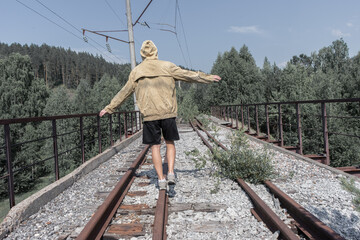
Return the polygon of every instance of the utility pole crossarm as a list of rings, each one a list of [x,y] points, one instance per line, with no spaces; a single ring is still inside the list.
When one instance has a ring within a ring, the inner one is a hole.
[[[123,40],[113,37],[103,34],[99,33],[99,32],[86,29],[82,28],[83,32],[84,35],[85,31],[87,31],[98,35],[103,36],[107,38],[108,38],[119,41],[126,43],[130,43],[127,41]]]

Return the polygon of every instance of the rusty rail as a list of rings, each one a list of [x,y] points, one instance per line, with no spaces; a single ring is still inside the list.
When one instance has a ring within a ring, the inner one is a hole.
[[[97,139],[99,148],[98,152],[101,153],[102,151],[103,144],[101,128],[101,121],[97,113],[91,114],[80,114],[56,116],[34,117],[28,118],[6,119],[0,120],[0,125],[4,125],[4,147],[0,146],[0,150],[4,151],[7,173],[0,177],[0,179],[7,179],[8,187],[8,195],[11,209],[15,205],[14,174],[36,165],[52,159],[54,160],[54,170],[55,180],[60,179],[59,156],[72,151],[78,148],[81,150],[81,163],[85,163],[85,145],[96,141],[96,139],[85,142],[84,125],[84,118],[92,118],[96,117],[96,128],[92,127],[93,129],[97,129]],[[34,160],[34,163],[28,164],[17,169],[13,170],[13,162],[14,160],[12,154],[15,148],[29,143],[47,140],[48,139],[52,139],[52,157],[39,160]],[[16,124],[23,124],[21,125],[36,123],[46,121],[51,122],[51,136],[41,138],[33,140],[22,142],[18,139],[12,138],[11,133],[11,125]],[[118,116],[118,121],[120,140],[122,134],[120,116],[124,114],[124,123],[123,121],[125,137],[128,137],[128,131],[127,127],[130,120],[131,129],[131,133],[134,134],[134,123],[136,126],[136,131],[138,130],[138,126],[141,121],[141,117],[139,111],[131,111],[129,112],[117,112],[113,114]],[[80,144],[70,149],[67,149],[62,152],[59,152],[58,138],[66,135],[78,133],[76,137],[79,139]],[[63,119],[78,120],[79,125],[78,130],[65,133],[58,133],[58,121]],[[111,116],[109,114],[109,146],[113,146],[114,141],[113,136],[112,124],[113,124]],[[126,116],[131,113],[131,117],[129,120]]]
[[[153,235],[152,239],[155,240],[166,240],[167,236],[166,232],[166,228],[168,215],[168,195],[166,190],[159,190],[159,193],[155,211],[155,213],[153,231]],[[163,168],[163,172],[165,179],[168,171],[168,164],[166,156],[165,159]]]
[[[266,180],[265,184],[270,190],[280,201],[282,206],[286,208],[291,217],[297,222],[297,226],[305,235],[311,239],[343,240],[344,238],[327,226],[317,218],[283,192],[272,183]],[[283,222],[260,198],[245,182],[242,178],[235,179],[248,195],[251,199],[255,207],[255,212],[269,228],[273,232],[280,230],[282,239],[299,239]],[[226,151],[229,151],[225,146],[218,141],[209,133],[204,128],[200,127],[200,123],[195,125],[206,133],[216,144]],[[202,140],[207,142],[206,144],[213,153],[212,147],[190,121],[191,125],[201,138]],[[198,122],[201,122],[197,119]]]
[[[254,204],[256,213],[261,217],[264,222],[272,232],[279,230],[283,239],[295,240],[299,239],[284,223],[261,199],[243,180],[239,178],[237,181],[248,195],[251,199]],[[209,148],[211,152],[213,152],[213,148],[199,132],[193,124],[194,123],[190,122],[191,125],[205,144]],[[220,145],[224,150],[228,150],[224,145]],[[208,131],[204,132],[209,135]],[[197,128],[200,124],[196,124]],[[216,141],[217,145],[220,142]]]
[[[282,206],[286,208],[292,217],[296,222],[300,224],[301,229],[305,225],[306,232],[310,234],[310,239],[319,239],[338,240],[345,239],[342,237],[321,221],[292,199],[278,188],[272,183],[270,181],[266,181],[265,184],[270,191],[280,200]]]
[[[105,200],[103,204],[101,205],[87,224],[78,236],[77,239],[84,240],[101,239],[105,231],[117,210],[131,185],[131,184],[134,179],[136,170],[144,160],[146,154],[150,147],[148,144],[142,151],[134,162],[130,167],[127,172],[123,175],[121,179]]]

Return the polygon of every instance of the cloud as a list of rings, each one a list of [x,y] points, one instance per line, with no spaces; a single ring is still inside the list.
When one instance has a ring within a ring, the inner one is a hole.
[[[338,29],[332,29],[331,32],[331,34],[337,37],[346,37],[351,36],[350,33],[345,33]]]
[[[235,26],[230,26],[230,29],[229,27],[228,32],[241,33],[245,33],[243,34],[251,33],[260,34],[264,31],[260,30],[257,26],[241,26],[243,27]]]

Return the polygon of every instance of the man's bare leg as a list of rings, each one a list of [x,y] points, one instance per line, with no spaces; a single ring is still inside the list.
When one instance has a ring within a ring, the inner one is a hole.
[[[170,173],[174,174],[174,167],[176,152],[175,145],[174,141],[170,141],[166,140],[166,155],[168,163],[168,173]]]
[[[161,144],[157,144],[159,145],[152,145],[151,150],[152,148],[152,158],[154,166],[158,176],[158,179],[161,180],[165,179],[163,173],[162,163],[162,159],[160,154],[160,150]]]

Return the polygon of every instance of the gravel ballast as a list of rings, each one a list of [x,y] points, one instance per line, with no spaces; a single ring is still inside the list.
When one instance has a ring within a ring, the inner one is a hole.
[[[169,200],[170,204],[167,231],[168,239],[276,239],[277,235],[270,232],[262,222],[258,222],[250,213],[252,204],[248,197],[235,182],[224,178],[216,178],[211,176],[212,166],[209,161],[202,170],[196,169],[194,161],[185,153],[197,149],[202,155],[206,155],[208,150],[199,137],[187,127],[180,128],[180,140],[176,142],[176,156],[175,171],[177,179],[177,185],[169,187]],[[80,232],[95,210],[102,203],[103,198],[95,197],[97,192],[104,192],[111,191],[113,183],[118,180],[115,176],[119,174],[116,170],[124,166],[129,159],[135,159],[143,145],[140,138],[121,151],[98,168],[83,177],[53,200],[42,207],[40,211],[22,223],[14,232],[10,233],[6,239],[70,239],[74,237]],[[360,214],[356,211],[352,202],[353,196],[342,188],[340,184],[340,178],[344,176],[301,160],[292,155],[270,149],[273,153],[273,161],[277,174],[273,182],[283,191],[334,230],[347,239],[360,239]],[[130,191],[147,191],[145,198],[124,198],[124,204],[147,203],[150,207],[154,207],[158,196],[157,179],[155,171],[152,165],[144,165],[137,172],[138,176],[147,175],[150,179],[137,178]],[[250,185],[273,209],[276,204],[263,185]],[[233,130],[219,127],[217,137],[224,145],[229,144],[228,138]],[[263,145],[254,141],[250,141],[251,147],[257,151],[263,151]],[[172,207],[184,206],[187,204],[192,205],[183,211],[171,211]],[[152,216],[139,216],[140,221],[151,222]],[[152,235],[148,233],[135,239],[151,239]],[[148,186],[139,186],[137,182],[150,181]],[[164,157],[166,147],[162,146],[161,151]],[[216,186],[220,187],[214,193]],[[359,181],[355,184],[360,187]]]

